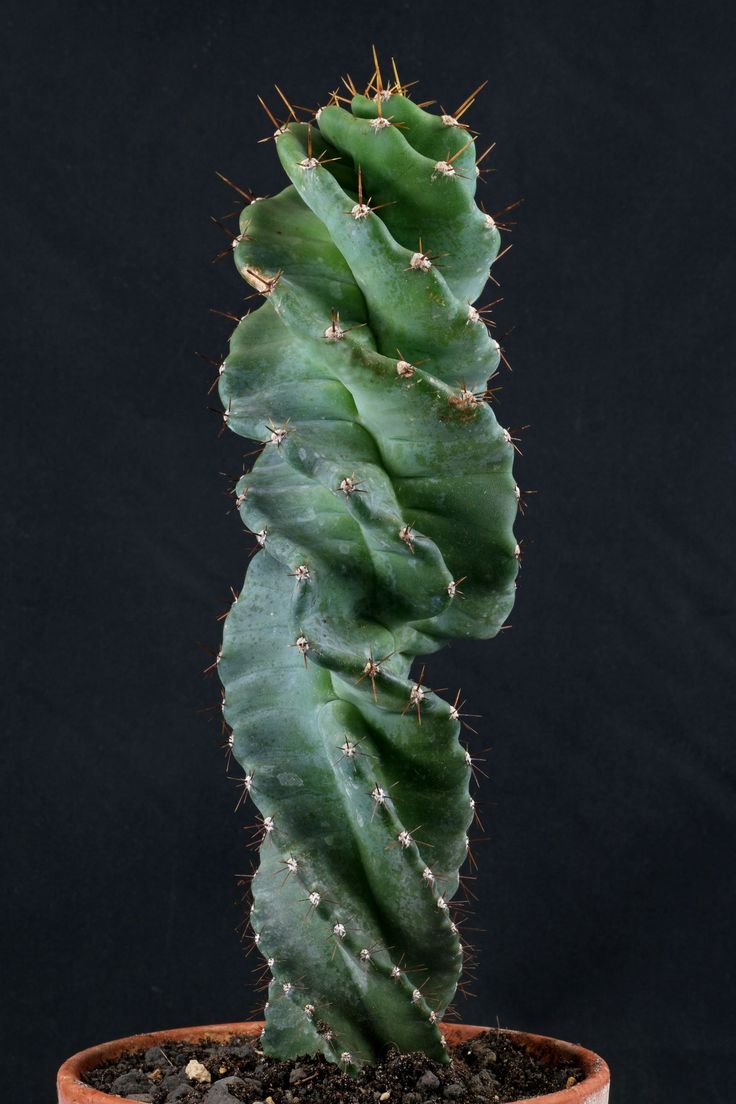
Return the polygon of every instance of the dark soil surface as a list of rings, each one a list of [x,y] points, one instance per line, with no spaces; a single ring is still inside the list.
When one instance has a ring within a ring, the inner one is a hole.
[[[175,1043],[126,1056],[86,1073],[85,1079],[93,1088],[147,1104],[350,1104],[500,1104],[559,1091],[583,1079],[578,1065],[543,1063],[502,1034],[490,1030],[468,1042],[450,1047],[451,1064],[442,1065],[429,1060],[423,1055],[390,1053],[380,1065],[365,1068],[354,1078],[321,1057],[283,1062],[264,1056],[247,1037],[235,1037],[226,1044],[213,1042],[197,1044]],[[203,1081],[194,1080],[192,1067],[185,1069],[193,1059],[201,1063]]]

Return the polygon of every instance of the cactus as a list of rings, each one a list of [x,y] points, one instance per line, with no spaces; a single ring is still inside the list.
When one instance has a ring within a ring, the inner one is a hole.
[[[247,204],[233,248],[237,270],[265,301],[237,323],[218,377],[224,422],[235,433],[262,443],[255,464],[234,486],[236,508],[257,542],[243,588],[227,614],[218,662],[229,746],[244,772],[243,786],[258,810],[259,865],[252,881],[250,924],[270,977],[262,1048],[284,1059],[320,1052],[352,1072],[379,1058],[389,1045],[447,1060],[439,1022],[455,993],[464,962],[454,905],[474,811],[470,788],[473,761],[460,739],[462,705],[410,673],[415,657],[429,655],[455,637],[488,638],[497,633],[512,606],[519,552],[512,528],[520,496],[512,474],[514,438],[496,422],[487,389],[503,355],[475,303],[499,251],[499,227],[475,204],[476,156],[470,132],[457,117],[431,114],[413,102],[398,79],[385,88],[377,65],[366,94],[333,98],[308,124],[291,107],[284,123],[273,116],[275,148],[291,183],[280,195]]]

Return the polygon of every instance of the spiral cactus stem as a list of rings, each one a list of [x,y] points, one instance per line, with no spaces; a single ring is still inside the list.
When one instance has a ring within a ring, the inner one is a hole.
[[[235,484],[235,505],[255,547],[243,590],[227,611],[217,671],[228,693],[222,712],[232,734],[232,754],[256,784],[250,793],[258,810],[253,846],[260,847],[259,875],[251,880],[253,942],[266,961],[270,998],[265,1007],[264,1051],[283,1058],[318,1052],[352,1072],[381,1056],[389,1044],[447,1061],[439,1020],[447,1013],[463,969],[458,889],[471,890],[459,871],[469,854],[467,831],[479,814],[469,791],[476,763],[457,738],[468,714],[458,692],[453,704],[412,672],[413,657],[429,655],[454,638],[489,638],[502,629],[513,601],[520,547],[512,532],[521,497],[511,471],[519,437],[499,426],[489,403],[503,351],[489,333],[491,303],[475,308],[500,247],[499,227],[475,202],[476,153],[465,115],[483,86],[479,86],[445,119],[410,101],[395,65],[387,83],[374,53],[373,75],[362,96],[349,76],[309,122],[277,87],[286,115],[262,102],[290,188],[262,201],[235,185],[247,205],[231,243],[236,268],[262,303],[237,322],[218,375],[223,427],[258,443],[250,473]]]

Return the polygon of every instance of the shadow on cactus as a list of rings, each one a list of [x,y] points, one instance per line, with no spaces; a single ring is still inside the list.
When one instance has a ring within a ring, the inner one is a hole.
[[[513,603],[519,549],[512,531],[520,496],[512,474],[514,439],[494,418],[488,388],[503,355],[476,306],[500,247],[499,228],[474,200],[478,172],[473,138],[462,119],[472,97],[453,116],[432,114],[413,103],[398,79],[384,87],[378,65],[364,95],[336,96],[306,124],[291,107],[284,123],[272,116],[276,152],[292,184],[278,195],[247,204],[233,248],[237,269],[265,302],[238,322],[218,379],[226,426],[239,435],[264,442],[254,464],[235,486],[237,509],[258,543],[242,591],[227,615],[218,666],[232,753],[245,771],[244,786],[259,812],[260,858],[252,883],[251,927],[270,975],[263,1049],[284,1059],[320,1052],[352,1071],[379,1058],[389,1046],[447,1060],[439,1025],[460,981],[464,955],[454,905],[475,811],[470,792],[472,761],[460,738],[462,706],[411,675],[412,662],[457,637],[487,638],[497,634]]]

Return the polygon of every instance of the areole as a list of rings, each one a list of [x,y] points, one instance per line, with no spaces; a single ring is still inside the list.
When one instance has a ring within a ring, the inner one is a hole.
[[[169,1042],[225,1041],[235,1035],[258,1037],[264,1025],[260,1020],[252,1022],[192,1027],[136,1035],[101,1044],[75,1054],[60,1067],[57,1077],[58,1104],[122,1104],[124,1098],[98,1091],[81,1080],[85,1073],[126,1053],[132,1053]],[[554,1061],[557,1056],[576,1060],[585,1074],[584,1079],[568,1089],[516,1102],[513,1104],[609,1104],[610,1072],[606,1062],[595,1053],[580,1046],[550,1038],[521,1032],[504,1030],[503,1034],[510,1035],[538,1058]],[[488,1029],[482,1026],[450,1024],[441,1024],[443,1032],[450,1044],[457,1044],[470,1039]]]

